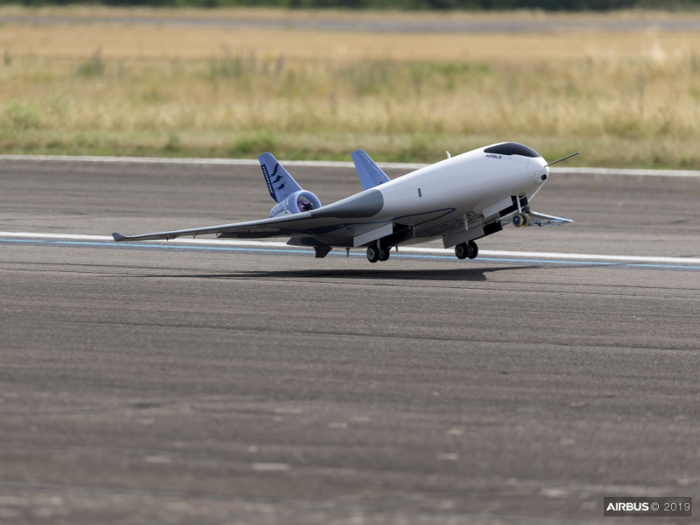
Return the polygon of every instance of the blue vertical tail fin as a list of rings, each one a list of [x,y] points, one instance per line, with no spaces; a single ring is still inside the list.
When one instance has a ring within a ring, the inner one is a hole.
[[[262,154],[258,157],[267,185],[270,195],[277,203],[287,198],[290,194],[303,190],[301,187],[275,158],[271,153],[267,152]]]
[[[365,190],[373,188],[379,185],[391,181],[388,177],[374,162],[365,151],[360,149],[351,153],[352,158],[354,163],[364,191]]]

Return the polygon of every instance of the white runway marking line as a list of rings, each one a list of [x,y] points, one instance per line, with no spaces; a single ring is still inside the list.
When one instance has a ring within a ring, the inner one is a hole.
[[[557,260],[581,260],[619,262],[684,264],[700,265],[700,258],[637,256],[542,252],[528,252],[480,250],[480,255],[491,257],[516,258],[527,258]],[[285,248],[293,250],[306,247],[291,246],[283,242],[278,242],[247,240],[191,239],[179,238],[168,241],[147,241],[148,243],[169,244],[186,244],[220,246],[240,246],[266,248]],[[60,240],[91,241],[98,242],[110,241],[114,242],[111,236],[30,232],[0,232],[0,237],[13,238]],[[445,249],[425,247],[414,247],[408,246],[399,248],[399,253],[454,255],[454,249]]]
[[[96,163],[132,163],[155,164],[214,165],[247,166],[260,166],[257,159],[194,158],[125,157],[101,156],[77,156],[23,155],[1,154],[0,160],[17,161],[91,162]],[[551,168],[551,173],[568,173],[598,175],[658,176],[669,177],[681,177],[700,178],[700,171],[690,170],[621,169],[595,168],[562,168]],[[339,161],[325,161],[281,160],[280,163],[290,166],[307,167],[354,168],[354,163]],[[400,169],[415,170],[430,165],[418,163],[381,163],[377,165],[386,169]]]

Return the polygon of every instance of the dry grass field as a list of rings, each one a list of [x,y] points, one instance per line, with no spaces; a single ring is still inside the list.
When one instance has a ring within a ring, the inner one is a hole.
[[[491,142],[513,140],[527,143],[548,157],[561,156],[579,148],[585,153],[575,160],[583,165],[700,168],[700,34],[677,32],[600,32],[481,34],[414,34],[246,29],[100,24],[12,24],[0,25],[0,147],[3,152],[74,154],[134,154],[180,156],[251,156],[268,149],[285,158],[348,158],[350,150],[362,147],[378,160],[429,161]]]

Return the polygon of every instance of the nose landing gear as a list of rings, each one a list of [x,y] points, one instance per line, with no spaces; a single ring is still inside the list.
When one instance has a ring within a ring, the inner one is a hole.
[[[455,246],[455,254],[459,259],[463,259],[468,258],[473,259],[477,257],[478,253],[478,245],[474,241],[470,241],[467,243],[462,243]]]
[[[512,217],[512,222],[515,227],[525,227],[529,226],[530,222],[530,217],[528,213],[517,213]]]

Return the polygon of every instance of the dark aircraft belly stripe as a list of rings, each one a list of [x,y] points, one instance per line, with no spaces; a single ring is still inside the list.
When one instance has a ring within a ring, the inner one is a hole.
[[[384,203],[383,195],[378,190],[370,190],[339,202],[319,209],[311,212],[312,218],[358,218],[371,217],[377,214],[383,209]]]

